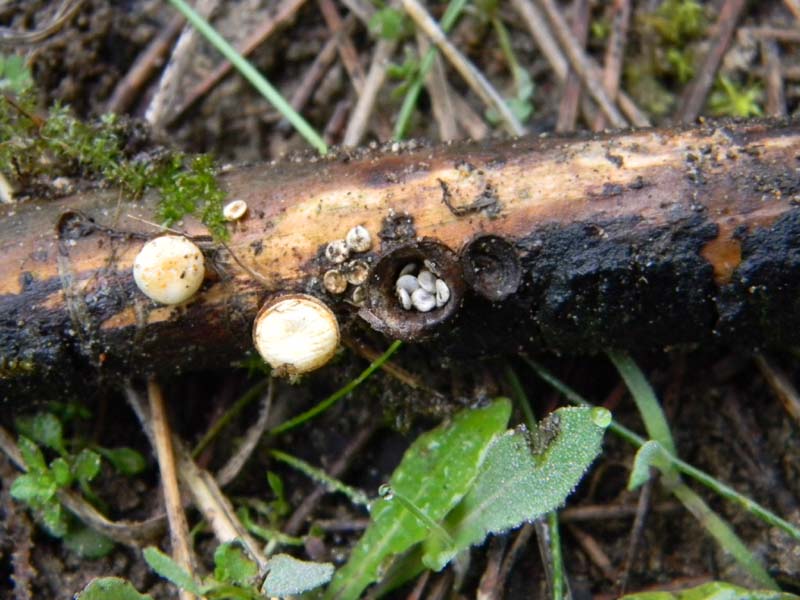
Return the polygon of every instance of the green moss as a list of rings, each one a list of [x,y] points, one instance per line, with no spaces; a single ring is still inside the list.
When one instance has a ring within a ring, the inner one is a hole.
[[[715,116],[749,117],[760,116],[763,114],[760,102],[764,93],[758,83],[737,85],[726,76],[720,75],[717,79],[713,90],[709,97],[708,104],[709,111]]]
[[[164,226],[172,225],[188,214],[198,216],[216,239],[225,239],[229,236],[222,214],[222,207],[225,196],[217,181],[214,161],[208,156],[188,156],[178,150],[161,153],[157,158],[134,156],[126,147],[135,132],[130,123],[110,113],[93,122],[84,122],[73,116],[67,107],[55,104],[45,115],[37,111],[35,92],[31,87],[16,88],[17,96],[0,98],[0,172],[18,190],[40,188],[43,183],[60,176],[101,181],[106,185],[120,188],[124,194],[134,199],[140,197],[146,190],[155,190],[160,196],[157,213]]]

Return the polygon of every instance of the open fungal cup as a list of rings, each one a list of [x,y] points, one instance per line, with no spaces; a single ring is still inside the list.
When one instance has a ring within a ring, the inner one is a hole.
[[[133,273],[135,282],[141,291],[154,301],[168,305],[180,304],[190,299],[199,289],[203,281],[205,273],[204,259],[201,251],[195,244],[183,236],[173,235],[164,235],[146,242],[134,260]]]
[[[303,294],[288,294],[276,298],[266,303],[261,309],[255,319],[253,334],[254,345],[261,356],[278,374],[294,377],[321,367],[331,359],[337,350],[340,340],[338,323],[334,314],[323,302],[312,296]]]
[[[407,341],[416,341],[434,335],[441,326],[452,318],[460,308],[464,290],[463,276],[456,255],[446,246],[435,240],[423,239],[395,247],[380,258],[371,272],[367,281],[367,296],[365,305],[359,313],[372,327],[390,336]]]

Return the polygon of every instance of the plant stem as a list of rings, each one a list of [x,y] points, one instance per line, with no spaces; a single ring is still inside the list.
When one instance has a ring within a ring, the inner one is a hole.
[[[645,428],[650,438],[659,442],[666,451],[673,456],[677,456],[675,445],[667,420],[651,386],[636,363],[625,352],[608,351],[607,354],[621,375],[630,391],[639,412],[644,422]]]
[[[295,128],[305,139],[323,155],[327,154],[328,150],[327,144],[299,113],[294,110],[291,106],[257,69],[237,51],[204,19],[197,13],[183,0],[169,0],[172,5],[240,72]]]
[[[277,435],[294,428],[302,424],[328,409],[339,400],[347,395],[368,378],[388,360],[401,346],[402,342],[398,340],[391,344],[387,351],[370,364],[360,375],[346,384],[346,385],[318,404],[310,409],[272,429],[269,435]]]
[[[424,84],[425,79],[433,65],[438,52],[437,46],[433,43],[421,61],[419,69],[407,91],[396,120],[393,135],[394,140],[401,140],[405,137],[411,116],[415,109],[418,98]],[[452,28],[467,3],[467,0],[451,0],[440,22],[441,29],[446,33]]]
[[[547,514],[547,520],[550,537],[550,542],[552,569],[552,588],[553,600],[562,600],[565,595],[565,582],[563,557],[560,538],[558,515],[555,510]]]
[[[270,454],[280,461],[285,463],[303,473],[310,478],[325,486],[330,492],[339,492],[347,496],[350,501],[354,504],[368,507],[370,503],[369,499],[366,494],[362,491],[347,485],[335,478],[330,476],[323,471],[296,457],[278,450],[271,450]]]

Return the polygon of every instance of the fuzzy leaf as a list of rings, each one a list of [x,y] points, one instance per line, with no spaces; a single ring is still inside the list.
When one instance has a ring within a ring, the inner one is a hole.
[[[179,565],[169,556],[152,546],[144,549],[143,554],[144,558],[147,563],[157,574],[173,583],[177,586],[196,595],[201,596],[203,593],[200,587],[190,574]]]
[[[389,481],[390,487],[411,502],[433,521],[440,521],[457,504],[470,488],[492,440],[505,429],[512,408],[508,399],[498,399],[486,408],[465,410],[456,415],[450,423],[444,424],[421,436],[409,447]],[[401,504],[387,499],[379,499],[373,503],[370,524],[351,554],[348,563],[338,571],[327,591],[327,598],[346,600],[358,598],[366,587],[378,579],[387,559],[408,549],[428,536],[429,528]]]
[[[60,489],[68,486],[72,483],[72,476],[69,465],[63,458],[59,457],[50,462],[50,472],[56,484]]]
[[[241,548],[233,542],[229,542],[219,545],[214,554],[214,562],[215,566],[214,575],[215,579],[227,583],[239,585],[248,585],[252,583],[252,579],[258,574],[258,567],[253,561],[249,559]]]
[[[271,597],[283,597],[301,594],[327,583],[333,575],[334,569],[332,563],[319,563],[299,560],[289,555],[283,554],[277,554],[268,561],[269,571],[261,591]]]
[[[113,577],[95,578],[76,596],[76,600],[152,600],[152,596],[139,593],[129,582],[119,578]]]
[[[428,538],[423,563],[431,569],[440,570],[459,552],[483,541],[488,534],[507,531],[559,507],[573,490],[600,452],[604,432],[610,421],[610,414],[606,409],[586,408],[561,408],[550,415],[540,424],[537,439],[543,440],[541,449],[532,453],[525,431],[517,430],[499,437],[491,446],[481,467],[480,472],[469,492],[447,518],[445,524],[455,543],[451,546],[444,546],[439,539],[432,536]]]
[[[659,591],[649,592],[644,592],[623,596],[620,600],[799,600],[800,596],[783,592],[768,590],[750,590],[726,582],[714,581],[692,588],[674,592]]]

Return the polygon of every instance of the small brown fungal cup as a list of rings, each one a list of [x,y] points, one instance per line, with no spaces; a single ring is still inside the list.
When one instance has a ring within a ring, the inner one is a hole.
[[[381,256],[372,270],[366,284],[366,304],[358,314],[375,329],[395,338],[407,341],[421,340],[434,335],[439,328],[453,317],[460,308],[464,290],[464,285],[461,269],[456,256],[448,247],[434,240],[425,239],[396,246]],[[401,276],[408,273],[410,265],[415,265],[416,272],[429,271],[440,282],[439,303],[432,306],[417,304],[416,309],[409,309],[411,300],[399,295],[397,283]],[[447,288],[446,301],[444,297],[442,284]]]
[[[462,249],[460,259],[463,270],[463,275],[467,285],[480,295],[492,302],[501,302],[518,291],[520,285],[522,272],[517,252],[513,245],[501,237],[495,235],[487,234],[478,236],[466,243]]]

